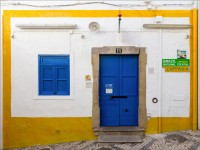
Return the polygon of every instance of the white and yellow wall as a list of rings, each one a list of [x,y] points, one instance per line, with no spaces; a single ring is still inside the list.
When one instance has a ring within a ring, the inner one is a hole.
[[[2,148],[11,148],[28,146],[38,144],[45,144],[95,139],[97,139],[93,132],[91,119],[92,115],[92,81],[85,81],[85,75],[92,75],[91,56],[91,47],[114,46],[134,46],[147,48],[147,111],[149,118],[146,133],[157,133],[178,130],[197,129],[197,10],[195,1],[171,2],[175,5],[163,5],[169,3],[164,1],[152,3],[151,8],[142,1],[125,2],[127,7],[119,7],[99,3],[83,5],[56,7],[51,8],[45,7],[32,7],[36,5],[63,5],[75,3],[73,1],[69,2],[28,2],[22,1],[21,4],[27,4],[30,6],[17,4],[11,5],[15,2],[3,2],[2,19],[1,76],[1,98],[2,114],[3,118],[1,122],[2,128]],[[38,96],[38,54],[66,54],[70,55],[70,96]],[[187,51],[187,58],[191,61],[190,72],[172,73],[166,72],[162,66],[162,59],[167,58],[177,58],[177,49],[182,49]],[[18,24],[38,24],[59,24],[68,23],[77,24],[78,29],[21,29],[15,26]],[[155,23],[155,16],[163,16],[162,24],[191,24],[191,29],[147,29],[143,28],[143,24],[147,24]],[[88,28],[89,23],[94,21],[98,22],[101,27],[99,32],[91,32]],[[119,8],[121,9],[122,18],[121,25],[121,34],[118,33],[118,18]],[[158,104],[151,103],[154,97],[158,98]],[[116,6],[122,3],[120,2],[109,1]]]

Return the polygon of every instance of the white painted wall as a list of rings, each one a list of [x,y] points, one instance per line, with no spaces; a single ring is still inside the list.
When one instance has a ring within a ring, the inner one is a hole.
[[[189,117],[189,113],[190,107],[189,109],[190,103],[190,73],[188,72],[173,73],[165,72],[163,68],[162,71],[162,84],[161,88],[162,102],[161,108],[163,117],[171,116],[178,117],[180,116]],[[190,57],[190,42],[189,44],[190,39],[185,37],[187,36],[185,35],[189,35],[189,32],[180,30],[173,31],[163,30],[162,33],[162,58],[177,58],[177,49],[185,50],[187,54],[187,59],[191,58]],[[168,39],[173,38],[170,40]]]
[[[11,22],[12,26],[12,34],[14,35],[14,39],[12,39],[12,92],[12,117],[84,117],[92,115],[92,88],[86,88],[86,83],[83,76],[88,74],[92,75],[91,56],[91,47],[114,46],[131,46],[146,47],[148,56],[147,65],[147,112],[153,117],[163,116],[166,117],[189,117],[190,85],[190,77],[189,73],[167,73],[162,70],[161,58],[177,58],[177,49],[185,49],[189,59],[189,39],[185,39],[186,35],[190,33],[188,29],[180,30],[166,30],[160,31],[156,29],[155,30],[143,29],[142,25],[145,23],[153,23],[155,22],[154,18],[122,18],[121,33],[117,33],[118,23],[117,18],[58,18],[12,18]],[[71,85],[72,95],[55,97],[38,96],[38,81],[37,77],[38,73],[38,54],[70,54],[71,64]],[[16,24],[21,23],[31,23],[75,23],[78,25],[78,29],[73,31],[63,30],[23,30],[15,27]],[[178,23],[189,24],[189,18],[164,18],[163,23]],[[100,23],[101,29],[99,32],[90,32],[88,28],[88,24],[93,21]],[[182,97],[183,104],[179,104],[173,101],[173,97],[178,95],[178,96]],[[159,103],[153,104],[152,101],[153,96],[159,98]],[[148,72],[149,68],[154,68],[154,73],[152,74]],[[84,40],[80,37],[84,35]],[[163,111],[159,111],[161,107]],[[159,89],[161,85],[162,90]]]

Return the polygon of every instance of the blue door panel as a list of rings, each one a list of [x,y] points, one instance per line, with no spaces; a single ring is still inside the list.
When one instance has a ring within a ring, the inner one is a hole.
[[[100,62],[101,60],[101,64],[100,68],[104,68],[102,69],[105,71],[101,72],[102,77],[103,76],[116,76],[116,74],[118,70],[118,66],[117,61],[118,63],[118,58],[114,56],[102,56]],[[112,62],[112,63],[110,62],[111,60]]]
[[[121,80],[120,81],[120,93],[121,95],[125,95],[128,97],[125,99],[121,99],[120,104],[120,125],[125,126],[137,126],[138,124],[138,56],[135,56],[132,55],[128,56],[122,56],[120,64],[121,68],[120,69],[120,75],[119,75]]]
[[[138,68],[138,56],[133,56],[133,55],[131,56],[122,56],[121,69],[121,73],[122,77],[124,75],[128,76],[126,75],[137,76],[138,76],[138,70],[135,68]],[[130,69],[130,65],[131,67],[133,69]]]
[[[139,119],[134,118],[130,119],[125,119],[127,118],[123,119],[120,119],[120,126],[138,126],[138,122],[137,124],[138,120]]]
[[[118,106],[119,108],[119,102],[114,100],[112,101],[106,101],[101,103],[101,107],[102,106],[100,110],[101,118],[101,120],[100,121],[102,126],[119,126],[119,111]]]
[[[100,125],[103,126],[138,126],[138,55],[101,55],[100,58],[100,87],[99,91],[100,113]],[[116,98],[112,98],[113,95]]]
[[[121,88],[122,86],[121,90],[121,94],[124,95],[137,95],[138,93],[138,87],[133,86],[133,85],[137,85],[138,80],[137,77],[131,76],[122,76],[121,79]]]
[[[129,97],[125,99],[121,99],[120,102],[120,125],[125,126],[125,125],[128,126],[137,126],[138,124],[138,103],[137,99],[131,96],[127,96]]]
[[[118,72],[118,65],[117,67],[118,58],[113,56],[103,56],[105,57],[101,57],[100,61],[101,63],[100,67],[101,73],[101,78],[100,94],[100,107],[101,105],[100,112],[101,116],[100,121],[100,125],[103,126],[119,126],[119,101],[118,101],[115,99],[111,99],[111,96],[117,93],[118,91],[117,86],[116,84],[118,80],[117,76]],[[109,63],[111,59],[113,63]]]

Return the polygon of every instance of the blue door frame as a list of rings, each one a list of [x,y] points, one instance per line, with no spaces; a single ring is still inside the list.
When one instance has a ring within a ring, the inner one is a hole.
[[[100,126],[138,126],[138,94],[139,96],[138,87],[138,55],[100,55],[100,85],[99,92],[100,114]]]

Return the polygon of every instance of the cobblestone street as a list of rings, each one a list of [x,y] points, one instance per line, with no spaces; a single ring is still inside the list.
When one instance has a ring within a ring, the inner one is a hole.
[[[146,136],[143,143],[140,143],[118,144],[110,146],[100,146],[97,141],[83,141],[79,142],[65,143],[50,145],[41,146],[39,145],[32,147],[13,149],[11,150],[200,150],[200,130],[196,132],[190,131],[192,130],[186,130],[188,131],[183,131],[166,133],[160,134],[146,135]]]

